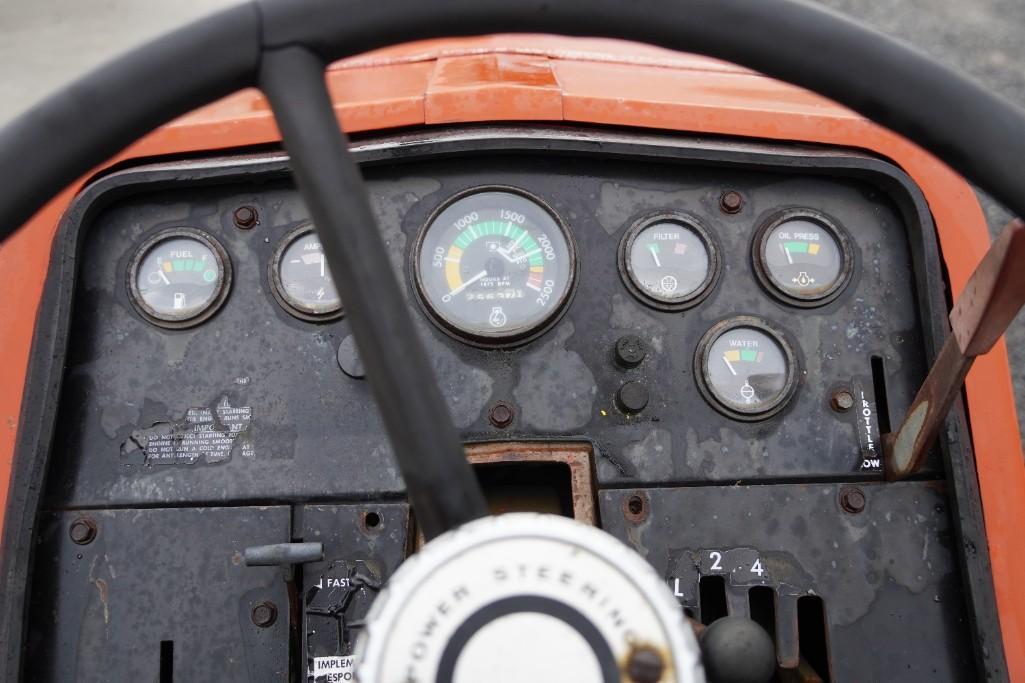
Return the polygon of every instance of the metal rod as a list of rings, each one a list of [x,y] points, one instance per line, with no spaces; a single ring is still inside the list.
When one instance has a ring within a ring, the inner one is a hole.
[[[989,351],[1003,334],[1025,302],[1025,222],[1016,218],[1006,226],[973,273],[950,315],[952,330],[909,409],[899,429],[884,440],[886,474],[889,479],[904,479],[918,471],[961,390],[964,380],[976,357]]]
[[[463,449],[425,351],[419,340],[371,207],[361,173],[350,154],[326,88],[322,60],[303,47],[287,47],[264,54],[260,84],[269,99],[291,161],[296,183],[307,205],[324,248],[329,269],[344,302],[356,341],[418,522],[427,539],[487,513],[484,497]]]

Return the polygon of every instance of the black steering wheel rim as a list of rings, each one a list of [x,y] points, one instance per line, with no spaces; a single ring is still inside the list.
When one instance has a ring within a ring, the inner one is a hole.
[[[255,0],[182,28],[111,63],[37,105],[0,132],[0,241],[10,235],[58,192],[154,128],[197,107],[250,85],[267,93],[292,160],[297,182],[322,237],[332,273],[342,294],[418,518],[428,537],[486,513],[484,504],[422,349],[375,227],[358,168],[350,160],[323,82],[323,69],[332,60],[415,39],[503,32],[536,32],[629,39],[734,62],[825,95],[921,145],[1016,212],[1025,216],[1025,177],[1018,168],[1025,155],[1025,112],[911,49],[825,9],[796,0],[529,0],[517,4],[502,0]],[[26,614],[25,603],[38,502],[35,492],[6,514],[0,595],[0,642],[7,644],[6,673],[18,677]]]
[[[1019,215],[1025,215],[1025,181],[1018,172],[1025,150],[1025,111],[909,47],[830,10],[799,0],[532,0],[514,4],[499,0],[378,0],[252,0],[183,27],[108,63],[25,112],[0,132],[0,175],[7,189],[0,197],[0,239],[5,239],[59,191],[149,131],[197,107],[246,87],[258,86],[266,55],[286,47],[304,47],[326,63],[373,49],[418,39],[504,32],[532,32],[622,38],[727,60],[822,94],[921,145]]]

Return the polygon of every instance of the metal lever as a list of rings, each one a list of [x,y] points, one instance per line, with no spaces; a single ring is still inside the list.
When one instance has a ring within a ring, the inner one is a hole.
[[[244,548],[243,555],[246,566],[280,566],[285,570],[285,581],[292,581],[294,566],[322,560],[324,555],[322,542],[293,542],[250,547]]]
[[[917,472],[960,391],[966,376],[976,357],[989,351],[1003,334],[1025,302],[1025,222],[1015,218],[1006,226],[977,267],[954,306],[949,318],[952,330],[916,396],[899,430],[884,439],[886,477],[891,480],[903,479]]]

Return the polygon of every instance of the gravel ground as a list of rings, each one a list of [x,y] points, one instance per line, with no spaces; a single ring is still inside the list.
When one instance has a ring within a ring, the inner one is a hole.
[[[37,0],[0,0],[0,125],[38,99],[105,60],[180,23],[234,3],[234,0]],[[821,4],[859,19],[922,50],[938,60],[967,73],[1020,106],[1025,107],[1025,4],[1020,0],[819,0]],[[1018,405],[1022,407],[1019,422],[1025,434],[1025,316],[1020,315],[1008,335]],[[986,196],[980,197],[994,235],[1006,224],[1010,214]]]

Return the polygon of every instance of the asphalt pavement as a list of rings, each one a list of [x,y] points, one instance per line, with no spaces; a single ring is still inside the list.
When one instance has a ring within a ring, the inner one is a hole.
[[[42,97],[104,61],[171,28],[236,2],[231,0],[0,0],[0,125]],[[819,0],[824,5],[862,21],[887,34],[909,43],[941,62],[965,72],[1018,105],[1025,108],[1025,4],[1022,0]],[[1020,424],[1025,426],[1025,316],[1019,315],[1007,338],[1012,361]],[[1010,214],[986,196],[980,196],[993,235],[1005,225]]]

